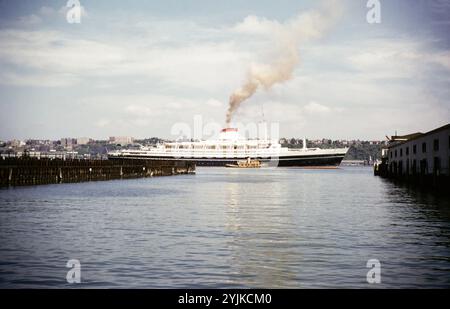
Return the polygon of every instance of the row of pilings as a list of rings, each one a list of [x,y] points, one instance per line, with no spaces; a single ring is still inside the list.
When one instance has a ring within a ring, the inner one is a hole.
[[[158,160],[132,159],[97,160],[73,159],[68,159],[32,158],[28,157],[10,158],[4,157],[0,159],[0,187],[32,185],[79,182],[137,178],[148,177],[165,176],[195,173],[195,163],[188,161]]]
[[[374,175],[379,176],[383,178],[391,180],[393,183],[410,186],[414,188],[431,192],[439,193],[450,194],[450,176],[445,174],[433,173],[402,173],[397,170],[390,170],[386,158],[382,162],[374,165]]]

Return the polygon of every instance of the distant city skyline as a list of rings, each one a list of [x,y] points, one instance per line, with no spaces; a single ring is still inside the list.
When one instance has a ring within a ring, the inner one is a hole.
[[[202,115],[205,122],[212,121],[225,124],[229,95],[245,81],[248,71],[254,63],[263,63],[273,52],[273,31],[302,13],[325,6],[332,11],[343,13],[320,38],[299,43],[298,47],[299,63],[290,80],[276,85],[269,91],[260,90],[240,107],[234,120],[241,123],[262,121],[262,110],[266,121],[280,123],[280,137],[329,138],[335,140],[383,140],[385,135],[425,132],[450,122],[450,1],[435,0],[411,2],[407,0],[381,1],[382,20],[380,24],[369,24],[365,18],[368,11],[366,0],[324,1],[205,1],[80,1],[83,8],[80,24],[69,24],[66,19],[66,1],[19,1],[0,1],[0,140],[48,139],[55,140],[65,137],[84,137],[106,140],[111,136],[158,137],[170,139],[171,127],[176,123],[193,124],[194,115]]]

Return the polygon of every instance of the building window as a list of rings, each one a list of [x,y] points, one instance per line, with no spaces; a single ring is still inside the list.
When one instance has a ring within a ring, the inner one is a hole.
[[[406,154],[408,157],[409,153],[409,147],[406,147]]]
[[[434,139],[433,144],[433,150],[435,151],[439,151],[439,139]]]
[[[400,152],[400,157],[404,156],[403,155],[403,149],[401,147]]]
[[[441,166],[441,162],[439,157],[434,157],[433,171],[435,175],[440,175]]]
[[[391,160],[393,156],[393,152],[391,151],[390,151],[390,156]]]
[[[417,145],[413,145],[413,154],[416,154],[417,152]]]
[[[428,172],[428,168],[427,161],[428,160],[424,159],[420,161],[420,174],[422,175],[426,175]]]
[[[427,149],[426,145],[427,147],[426,142],[425,142],[423,143],[422,144],[422,153],[426,153],[427,150],[426,147]]]
[[[394,156],[397,157],[397,150],[395,150]]]

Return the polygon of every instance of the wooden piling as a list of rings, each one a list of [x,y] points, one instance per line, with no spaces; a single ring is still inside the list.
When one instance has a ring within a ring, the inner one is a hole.
[[[0,161],[0,187],[60,183],[107,180],[176,175],[183,174],[190,174],[195,172],[195,163],[188,161],[152,160],[129,160],[125,159],[103,160],[96,160],[58,159],[21,157],[19,158],[5,158]]]

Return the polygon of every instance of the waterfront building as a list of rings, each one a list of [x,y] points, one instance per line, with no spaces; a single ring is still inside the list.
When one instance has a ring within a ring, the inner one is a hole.
[[[428,176],[432,175],[437,176],[449,176],[450,154],[450,124],[441,127],[426,133],[415,133],[404,136],[393,136],[390,142],[385,155],[387,160],[388,172],[390,175],[401,176]]]

